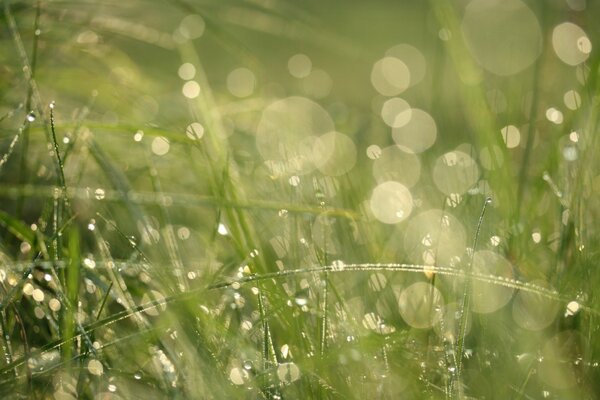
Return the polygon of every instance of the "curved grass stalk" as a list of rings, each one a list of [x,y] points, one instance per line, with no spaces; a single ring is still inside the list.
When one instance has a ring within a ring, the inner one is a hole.
[[[462,363],[464,344],[466,333],[466,328],[470,310],[471,292],[471,281],[470,277],[465,277],[460,313],[459,330],[459,334],[455,359],[456,359],[456,384],[460,383],[462,371]],[[471,273],[473,268],[473,262],[475,253],[482,224],[485,216],[485,212],[488,204],[491,203],[491,198],[487,198],[484,203],[479,220],[478,221],[473,243],[471,256],[467,268],[467,273]],[[460,389],[457,385],[456,391],[460,393]]]
[[[334,273],[381,272],[381,271],[418,273],[431,272],[441,275],[473,279],[485,283],[494,284],[538,295],[554,301],[567,302],[571,299],[561,295],[556,291],[537,285],[513,279],[469,272],[451,267],[411,264],[389,263],[360,263],[358,264],[348,264],[342,269],[334,265],[288,270],[250,276],[188,291],[167,297],[160,300],[154,300],[119,312],[84,326],[82,330],[69,339],[60,339],[47,344],[31,354],[33,356],[55,349],[92,332],[100,328],[105,327],[149,310],[161,308],[169,304],[196,298],[200,294],[209,290],[216,290],[249,283],[302,275],[327,272]],[[21,366],[28,360],[22,357],[0,368],[0,375],[4,374]],[[600,317],[600,311],[580,303],[580,310]],[[43,262],[35,264],[49,268],[55,263]],[[102,267],[101,263],[97,262],[96,268]],[[30,263],[25,265],[34,266]]]

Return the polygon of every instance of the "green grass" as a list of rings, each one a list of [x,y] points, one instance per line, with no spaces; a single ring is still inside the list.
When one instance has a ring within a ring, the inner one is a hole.
[[[365,2],[205,1],[1,1],[0,27],[0,398],[95,398],[436,399],[594,399],[600,397],[599,285],[600,239],[600,170],[598,160],[599,35],[594,18],[600,10],[592,1]],[[408,102],[413,114],[389,112],[402,104]]]

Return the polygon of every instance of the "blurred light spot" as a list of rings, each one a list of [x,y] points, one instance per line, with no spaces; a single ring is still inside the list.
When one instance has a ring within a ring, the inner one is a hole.
[[[300,181],[300,177],[295,175],[289,178],[288,182],[291,186],[296,187],[299,185]]]
[[[445,41],[449,41],[452,37],[452,33],[449,29],[445,28],[443,28],[438,31],[438,36],[440,40]]]
[[[93,359],[88,362],[87,368],[88,370],[92,375],[101,376],[104,372],[102,363],[95,359]]]
[[[178,76],[183,80],[189,80],[193,79],[196,73],[196,69],[193,64],[189,63],[184,63],[179,67],[178,72]]]
[[[202,138],[204,134],[204,129],[203,125],[198,122],[194,122],[190,124],[189,124],[186,129],[186,135],[189,139],[193,140],[197,140]]]
[[[408,44],[399,44],[388,49],[385,54],[387,56],[396,58],[400,60],[408,67],[410,80],[409,85],[412,86],[421,82],[426,74],[426,60],[422,53],[416,48]]]
[[[170,148],[170,144],[168,140],[165,137],[159,136],[155,138],[154,138],[151,144],[151,149],[153,153],[159,156],[162,156],[168,153]]]
[[[574,66],[580,64],[588,59],[592,46],[585,32],[578,26],[570,22],[566,22],[556,26],[553,31],[552,36],[552,43],[554,51],[561,61],[569,65]]]
[[[578,152],[577,148],[573,145],[568,145],[563,148],[562,153],[565,160],[570,162],[574,161],[578,159]]]
[[[280,381],[284,383],[292,383],[300,378],[300,371],[297,365],[292,362],[284,363],[280,364],[277,368],[277,375]]]
[[[229,376],[229,378],[233,384],[238,385],[244,385],[247,380],[249,379],[249,375],[247,371],[242,368],[236,367],[231,369]]]
[[[376,62],[372,68],[371,77],[371,82],[373,86],[381,95],[388,96],[395,96],[400,94],[406,90],[409,86],[411,77],[409,68],[404,62],[397,58],[393,57],[384,57]]]
[[[232,71],[228,74],[226,82],[227,88],[231,94],[237,97],[241,98],[250,96],[254,92],[256,84],[256,80],[255,76],[252,71],[246,68],[238,68]]]
[[[34,288],[32,284],[28,282],[23,286],[23,288],[22,290],[25,295],[31,296],[34,290]]]
[[[553,107],[547,109],[545,114],[547,119],[548,120],[553,123],[558,125],[562,123],[563,121],[563,113],[559,110]]]
[[[539,331],[549,326],[554,321],[559,309],[559,303],[553,300],[534,292],[520,290],[517,294],[512,304],[512,312],[513,318],[517,324],[524,329],[532,331]],[[530,283],[542,287],[546,287],[545,281],[534,281]]]
[[[373,160],[377,159],[381,156],[382,152],[381,148],[377,145],[371,145],[367,147],[366,151],[367,157]]]
[[[188,81],[183,85],[182,89],[182,93],[186,98],[193,99],[199,96],[201,89],[199,84],[195,81]]]
[[[320,172],[328,176],[340,176],[346,173],[352,169],[356,163],[357,153],[356,147],[353,141],[347,136],[336,131],[332,131],[317,138],[315,142],[313,153],[314,163]]]
[[[450,214],[439,209],[432,209],[418,214],[409,221],[404,234],[404,251],[403,255],[407,257],[410,262],[420,263],[426,251],[434,249],[434,253],[427,253],[427,257],[436,256],[435,260],[428,259],[426,264],[432,265],[437,264],[446,265],[450,265],[453,258],[459,257],[464,253],[466,244],[466,233],[464,227],[457,218]]]
[[[575,131],[574,131],[569,134],[569,138],[571,142],[576,143],[579,141],[579,134]]]
[[[407,152],[420,153],[428,149],[435,143],[437,136],[437,127],[433,118],[426,112],[420,109],[413,108],[411,112],[410,120],[401,127],[394,127],[392,131],[392,136],[395,143],[403,150]]]
[[[573,110],[578,110],[581,105],[581,97],[577,91],[573,90],[569,90],[564,94],[563,99],[565,105],[568,109]]]
[[[97,188],[94,192],[94,197],[98,200],[103,200],[105,197],[105,190],[101,188]]]
[[[501,240],[501,238],[499,236],[495,235],[490,238],[490,244],[495,247],[496,247],[500,244]]]
[[[220,223],[219,224],[217,230],[217,231],[219,234],[224,236],[229,234],[229,232],[227,228],[224,224]]]
[[[53,298],[49,301],[49,305],[48,303],[50,309],[55,312],[59,311],[61,309],[61,305],[60,301],[55,298]]]
[[[42,302],[44,299],[44,292],[40,289],[34,289],[32,293],[32,297],[35,301],[40,302]]]
[[[298,78],[303,78],[307,77],[310,73],[312,68],[312,63],[310,59],[307,55],[303,54],[296,54],[291,57],[288,61],[288,68],[289,72],[293,77]]]
[[[514,288],[505,286],[496,282],[490,283],[479,280],[473,280],[471,289],[472,293],[472,310],[477,313],[491,313],[501,308],[508,303],[512,296]],[[492,276],[496,279],[501,280],[509,280],[513,278],[512,266],[509,261],[499,254],[488,250],[483,250],[475,253],[473,259],[473,273],[483,276]]]
[[[406,219],[411,214],[413,206],[411,193],[405,186],[398,182],[388,181],[380,184],[374,189],[370,200],[370,207],[373,214],[379,221],[388,224],[396,224]]]
[[[479,177],[479,169],[475,161],[467,154],[461,151],[453,151],[444,154],[435,161],[432,173],[433,180],[438,189],[443,193],[447,195],[454,193],[463,194],[475,184]]]
[[[541,233],[537,230],[533,232],[531,236],[533,241],[536,243],[540,243],[541,239]]]
[[[42,319],[45,317],[45,313],[43,309],[41,307],[37,306],[34,309],[34,314],[37,319]],[[34,327],[34,331],[35,333],[35,329]]]
[[[461,27],[469,50],[478,63],[485,69],[497,75],[506,76],[515,74],[527,68],[538,58],[542,50],[542,34],[536,15],[521,0],[472,0],[466,8]]]
[[[282,357],[285,359],[290,355],[289,345],[287,344],[283,344],[285,345],[282,345],[280,350],[281,352]]]
[[[78,35],[76,41],[81,44],[97,44],[99,41],[99,36],[94,32],[90,30],[85,30]]]
[[[411,120],[412,110],[408,102],[400,98],[392,98],[385,101],[382,107],[381,114],[383,121],[389,126],[393,128],[401,127],[405,125]]]
[[[30,243],[26,242],[21,242],[20,247],[20,252],[23,254],[27,254],[31,250],[31,246]]]
[[[518,147],[520,143],[520,131],[516,126],[512,125],[507,125],[501,129],[502,138],[505,143],[506,147],[510,149]]]
[[[191,14],[185,17],[184,17],[179,26],[179,32],[184,38],[192,40],[198,38],[202,36],[205,30],[205,24],[204,19],[199,15]]]
[[[318,99],[323,98],[329,95],[333,86],[333,82],[329,74],[325,71],[319,69],[315,69],[302,81],[304,92],[308,95]]]
[[[446,199],[446,204],[450,207],[456,208],[462,201],[464,197],[460,194],[456,193],[451,193]]]
[[[419,159],[415,154],[404,152],[397,146],[389,146],[382,150],[380,157],[373,162],[373,175],[378,183],[385,181],[396,181],[401,183],[407,187],[413,187],[419,181],[421,172],[421,163]]]
[[[185,240],[189,239],[191,233],[188,227],[181,227],[177,230],[177,234],[180,240]]]
[[[333,121],[325,109],[313,101],[303,97],[290,97],[273,102],[263,112],[256,131],[256,144],[260,154],[265,160],[279,163],[285,173],[303,174],[314,170],[313,155],[314,145],[318,136],[334,130]]]
[[[381,323],[381,317],[375,313],[371,312],[363,315],[362,323],[363,327],[364,327],[369,330],[377,330],[378,327]]]
[[[409,286],[402,291],[398,299],[399,310],[400,314],[406,323],[414,328],[423,329],[429,328],[433,326],[435,314],[431,310],[440,309],[444,306],[441,292],[436,288],[430,284],[425,282],[418,282]]]
[[[378,292],[382,290],[386,287],[387,283],[387,279],[384,274],[378,273],[374,273],[369,277],[369,281],[368,284],[370,289],[374,291]]]
[[[138,130],[134,135],[134,141],[139,142],[143,139],[144,133],[142,130]]]

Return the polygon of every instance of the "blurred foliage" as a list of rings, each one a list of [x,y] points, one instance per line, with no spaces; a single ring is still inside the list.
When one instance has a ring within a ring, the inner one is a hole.
[[[1,398],[269,398],[293,398],[595,399],[599,394],[598,288],[600,185],[598,153],[598,2],[590,0],[460,0],[340,2],[261,0],[1,1],[0,23],[0,328],[1,332],[0,391]]]

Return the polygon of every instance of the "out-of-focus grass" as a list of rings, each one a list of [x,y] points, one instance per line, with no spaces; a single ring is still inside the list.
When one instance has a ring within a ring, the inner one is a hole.
[[[3,398],[441,398],[596,399],[599,368],[597,275],[600,174],[597,160],[598,33],[593,21],[599,6],[592,1],[459,1],[343,3],[263,1],[190,2],[184,1],[3,1],[0,22],[0,326],[1,333],[0,394]]]

